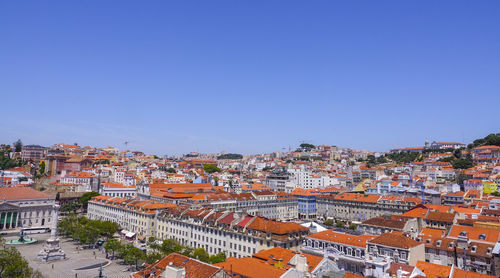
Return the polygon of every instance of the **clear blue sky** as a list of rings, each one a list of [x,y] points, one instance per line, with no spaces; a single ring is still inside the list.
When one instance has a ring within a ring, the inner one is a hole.
[[[131,141],[130,148],[158,154],[174,154],[192,151],[254,153],[278,151],[285,147],[298,145],[300,141],[382,151],[395,147],[423,145],[424,140],[468,141],[500,130],[500,1],[220,1],[5,1],[0,1],[0,90],[3,119],[0,123],[0,142],[10,143],[19,138],[26,144],[78,143],[84,145],[123,147],[122,141]]]

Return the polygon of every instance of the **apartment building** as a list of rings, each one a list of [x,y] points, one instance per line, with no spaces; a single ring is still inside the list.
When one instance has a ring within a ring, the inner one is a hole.
[[[203,248],[210,254],[216,254],[223,251],[227,256],[238,257],[250,256],[258,251],[276,247],[287,248],[293,250],[298,250],[304,237],[309,233],[308,229],[296,223],[275,221],[261,217],[227,211],[223,212],[208,208],[191,209],[186,206],[168,207],[157,216],[156,237],[162,239],[172,238],[193,248]]]
[[[392,218],[376,217],[364,221],[357,226],[357,230],[366,234],[375,235],[379,235],[395,231],[403,233],[409,235],[413,238],[420,232],[420,228],[417,219],[397,217]]]
[[[500,230],[482,228],[458,225],[454,225],[450,231],[446,236],[433,235],[432,233],[423,233],[419,236],[418,240],[425,244],[426,252],[426,261],[438,264],[449,266],[453,265],[461,269],[491,275],[500,275],[494,256],[494,249],[500,239]]]
[[[365,276],[365,267],[366,245],[367,241],[376,238],[376,236],[368,235],[358,235],[348,234],[331,230],[328,230],[310,235],[304,239],[304,244],[301,249],[302,252],[315,255],[334,259],[340,269]]]
[[[352,221],[363,221],[371,218],[380,216],[404,213],[421,202],[419,198],[395,196],[366,195],[357,193],[347,193],[347,192],[329,196],[321,196],[316,198],[317,214],[318,217],[338,219]]]
[[[272,219],[281,220],[290,220],[298,218],[298,200],[295,196],[282,193],[276,193],[266,190],[263,191],[254,191],[247,193],[234,194],[234,193],[200,194],[197,195],[190,200],[186,200],[186,202],[184,203],[200,205],[206,207],[211,207],[216,209],[237,212],[241,212],[256,216],[260,216]]]
[[[386,233],[379,236],[374,239],[367,241],[366,264],[366,269],[365,276],[370,277],[374,276],[377,277],[385,277],[384,275],[389,268],[392,262],[407,265],[415,266],[418,261],[423,261],[425,258],[425,247],[423,243],[416,241],[397,232],[390,233]]]
[[[27,145],[22,147],[21,154],[21,159],[24,161],[37,161],[43,158],[44,154],[44,152],[46,149],[45,147],[37,145]]]
[[[142,200],[119,197],[104,196],[93,197],[88,203],[87,216],[89,219],[93,219],[114,222],[120,225],[125,231],[125,233],[129,232],[132,234],[147,238],[155,234],[155,216],[158,211],[175,205],[164,203],[159,203],[152,201],[140,201]]]

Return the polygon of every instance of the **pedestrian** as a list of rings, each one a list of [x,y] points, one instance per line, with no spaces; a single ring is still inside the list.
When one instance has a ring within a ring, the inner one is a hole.
[[[96,255],[94,250],[93,253],[94,257]]]
[[[52,264],[52,269],[54,269],[54,264]]]
[[[78,278],[78,276],[76,272],[75,274],[75,278]]]

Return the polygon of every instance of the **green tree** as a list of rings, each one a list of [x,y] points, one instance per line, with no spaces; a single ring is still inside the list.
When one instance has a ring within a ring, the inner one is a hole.
[[[300,143],[300,148],[305,151],[309,151],[315,148],[315,146],[311,144],[306,143],[302,143],[301,145]]]
[[[349,229],[352,230],[356,230],[357,229],[357,225],[353,223],[352,222],[349,226]]]
[[[18,250],[12,247],[0,249],[0,277],[11,278],[19,278],[40,277],[38,272],[34,272],[32,268],[29,265],[27,261],[23,258]]]
[[[118,239],[116,239],[112,238],[105,242],[104,249],[105,249],[107,253],[111,252],[113,258],[115,256],[115,252],[117,252],[121,249],[122,245]]]
[[[463,159],[461,158],[453,161],[452,164],[453,168],[458,169],[467,169],[473,167],[473,163],[472,160],[467,159]]]
[[[225,261],[226,260],[226,256],[224,252],[219,252],[218,254],[210,256],[209,261],[212,264],[220,263]]]
[[[152,264],[159,260],[163,258],[165,256],[161,253],[156,251],[154,251],[146,254],[145,258],[145,262],[149,264]]]
[[[324,221],[324,225],[331,226],[335,225],[334,224],[334,223],[333,219],[327,219]]]
[[[242,157],[244,156],[240,154],[228,153],[229,154],[224,154],[217,157],[217,159],[232,159],[236,160],[244,158]]]
[[[40,176],[43,176],[45,174],[45,170],[46,166],[45,161],[41,160],[43,161],[40,161],[38,171]]]
[[[204,262],[209,262],[209,259],[210,257],[207,251],[203,248],[198,248],[194,250],[193,255],[194,258]]]
[[[183,248],[183,247],[180,243],[173,239],[167,239],[163,241],[161,247],[161,251],[166,255],[167,255],[174,252],[180,252]]]
[[[118,224],[110,221],[100,221],[100,222],[97,228],[98,228],[99,232],[100,235],[105,237],[108,239],[112,237],[118,230],[119,226]]]
[[[21,152],[22,150],[23,144],[21,140],[19,139],[13,143],[15,150],[15,152]]]
[[[444,162],[450,162],[450,163],[454,161],[455,159],[455,157],[454,156],[451,156],[447,157],[441,158],[437,161]]]
[[[220,172],[220,167],[219,169],[216,165],[210,164],[205,164],[203,167],[205,172],[210,174],[216,172]]]
[[[64,204],[63,204],[60,209],[61,212],[76,212],[81,206],[76,202],[68,202]]]
[[[3,151],[0,151],[0,170],[3,170],[20,166],[21,165],[21,161],[19,159],[15,158],[14,159],[10,158],[9,154]]]
[[[123,258],[126,264],[134,264],[136,269],[138,268],[138,263],[140,260],[144,260],[146,258],[145,253],[141,250],[135,247],[131,244],[124,246],[124,254]]]
[[[342,221],[337,221],[335,226],[338,228],[345,228],[346,226],[346,224]]]
[[[161,250],[161,245],[157,243],[157,239],[153,236],[152,236],[148,238],[146,243],[148,247],[154,250]]]
[[[172,168],[168,168],[166,171],[166,172],[171,173],[177,173],[176,169]]]
[[[96,192],[92,191],[93,192],[87,192],[83,194],[80,198],[78,202],[81,204],[83,209],[86,210],[88,205],[88,201],[93,197],[101,195],[100,194]]]

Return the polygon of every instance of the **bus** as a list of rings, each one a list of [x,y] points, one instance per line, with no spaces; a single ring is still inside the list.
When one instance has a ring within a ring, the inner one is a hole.
[[[51,229],[47,227],[32,227],[28,228],[22,228],[21,230],[23,234],[34,234],[43,233],[47,233],[51,231]]]

